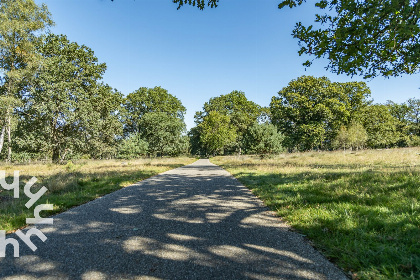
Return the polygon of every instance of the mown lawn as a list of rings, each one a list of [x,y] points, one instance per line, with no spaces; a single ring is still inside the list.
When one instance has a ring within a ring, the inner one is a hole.
[[[41,216],[45,217],[52,214],[62,212],[70,208],[87,202],[114,191],[162,172],[194,162],[197,159],[185,157],[177,157],[179,158],[147,159],[143,159],[126,161],[118,160],[107,160],[93,161],[85,160],[74,163],[70,162],[66,165],[46,164],[18,165],[0,165],[0,170],[6,170],[6,181],[11,184],[13,180],[13,173],[16,169],[20,171],[20,195],[19,199],[13,197],[13,191],[7,191],[0,187],[0,230],[5,230],[11,232],[26,225],[26,218],[34,217],[33,212],[36,205],[47,203],[54,205],[54,211],[42,211]],[[38,180],[31,189],[31,193],[35,193],[43,186],[47,187],[48,191],[37,201],[35,205],[29,209],[25,208],[25,203],[29,200],[24,194],[23,189],[25,185],[34,175]]]
[[[237,156],[212,158],[211,161],[225,168],[230,172],[289,223],[297,231],[307,236],[311,243],[346,272],[350,272],[354,279],[420,279],[420,148],[403,148],[405,149],[323,152],[316,152],[285,154],[262,160],[257,157]]]

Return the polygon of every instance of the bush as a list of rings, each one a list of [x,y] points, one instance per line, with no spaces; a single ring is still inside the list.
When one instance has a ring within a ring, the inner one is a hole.
[[[141,139],[139,134],[134,134],[129,137],[129,138],[122,140],[118,148],[117,154],[117,158],[124,159],[129,159],[138,158],[147,154],[148,148],[148,143],[142,139]]]
[[[409,147],[413,147],[420,146],[420,136],[416,135],[410,135],[408,138],[407,143]]]
[[[245,136],[245,149],[247,153],[259,154],[263,156],[270,154],[277,154],[283,151],[282,143],[283,139],[283,135],[278,132],[276,127],[272,124],[266,123],[261,124],[256,122],[249,128]]]

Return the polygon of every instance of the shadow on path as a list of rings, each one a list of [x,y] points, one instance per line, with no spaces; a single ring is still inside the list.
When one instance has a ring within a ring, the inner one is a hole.
[[[33,252],[21,241],[20,258],[13,258],[12,245],[7,246],[6,258],[0,259],[0,279],[192,279],[346,279],[343,273],[332,265],[304,241],[302,237],[292,232],[244,187],[227,172],[205,160],[199,160],[193,164],[166,172],[55,216],[53,226],[38,226],[48,238],[44,244],[34,235],[32,240],[39,250]]]

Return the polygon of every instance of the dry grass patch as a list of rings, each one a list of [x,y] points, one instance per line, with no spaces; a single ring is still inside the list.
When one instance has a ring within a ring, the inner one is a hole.
[[[37,189],[43,186],[48,187],[48,192],[44,194],[37,204],[49,203],[54,205],[54,211],[44,211],[40,214],[51,214],[61,212],[73,207],[84,203],[162,172],[194,162],[197,159],[185,157],[179,157],[177,158],[167,158],[128,160],[127,161],[115,160],[83,160],[75,162],[69,162],[65,165],[47,164],[13,165],[0,164],[0,170],[5,170],[7,175],[6,181],[10,183],[13,181],[13,173],[16,169],[20,171],[20,186],[21,194],[19,199],[13,199],[13,195],[12,191],[0,190],[0,229],[5,230],[9,232],[25,226],[26,217],[33,217],[33,209],[28,210],[24,204],[28,201],[23,193],[23,187],[29,179],[35,176],[38,180],[31,191],[35,193]]]

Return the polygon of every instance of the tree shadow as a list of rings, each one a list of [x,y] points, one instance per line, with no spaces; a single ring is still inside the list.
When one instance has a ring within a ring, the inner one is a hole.
[[[197,163],[161,174],[110,194],[55,216],[53,226],[37,225],[48,238],[44,244],[36,237],[31,238],[38,250],[33,252],[21,241],[21,257],[13,258],[12,245],[7,247],[7,257],[0,260],[0,277],[13,277],[28,278],[97,279],[243,279],[343,279],[344,274],[327,261],[305,241],[303,237],[294,233],[245,188],[228,173],[213,165]],[[16,237],[10,234],[8,238]]]
[[[367,271],[373,269],[379,271],[382,277],[408,278],[412,275],[420,277],[420,247],[419,190],[418,175],[413,176],[412,171],[402,169],[388,170],[384,172],[377,170],[355,171],[340,171],[340,167],[331,167],[321,172],[308,168],[308,171],[289,174],[263,173],[253,172],[251,167],[248,172],[241,172],[236,175],[240,181],[246,185],[272,209],[277,211],[289,221],[300,221],[293,224],[300,233],[307,235],[326,256],[338,264],[346,270]]]

